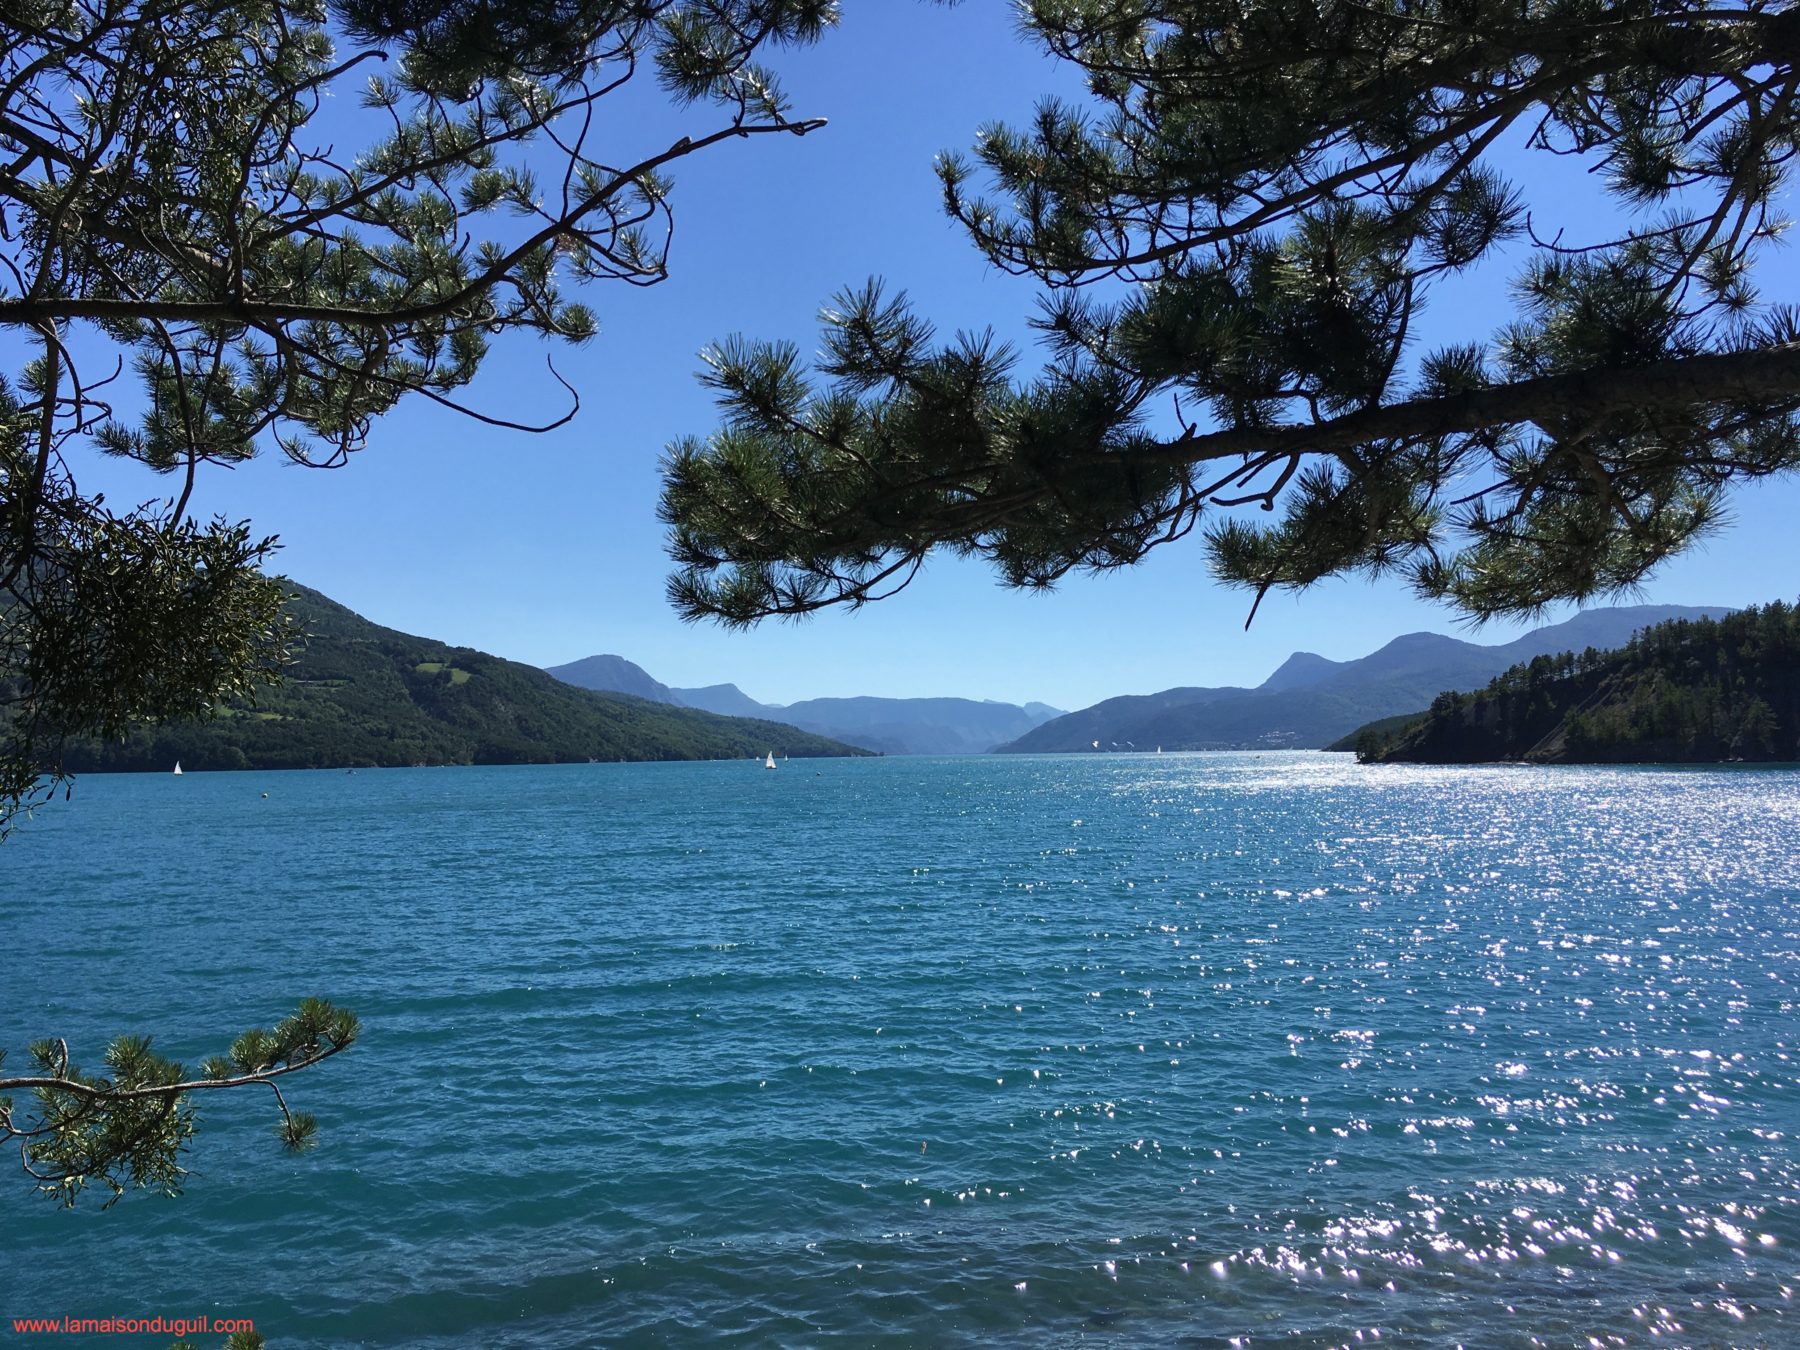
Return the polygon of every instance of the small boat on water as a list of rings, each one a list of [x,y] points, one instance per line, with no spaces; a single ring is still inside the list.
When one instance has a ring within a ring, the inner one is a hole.
[[[177,760],[171,773],[176,776],[182,775],[183,771],[180,764],[179,760]]]
[[[767,755],[764,764],[764,768],[768,770],[777,770],[779,767],[774,758],[771,750]]]

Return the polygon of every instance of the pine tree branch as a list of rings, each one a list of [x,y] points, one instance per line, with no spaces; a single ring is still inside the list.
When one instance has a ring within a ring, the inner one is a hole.
[[[0,1077],[0,1091],[48,1089],[68,1093],[109,1104],[176,1096],[193,1091],[234,1088],[265,1083],[319,1063],[350,1048],[351,1041],[327,1046],[311,1056],[283,1065],[222,1079],[199,1078],[168,1084],[127,1089],[89,1084],[70,1078],[55,1076]]]
[[[508,278],[526,258],[575,227],[625,187],[671,162],[726,140],[776,133],[803,136],[826,125],[823,117],[791,122],[727,126],[699,138],[683,137],[664,150],[623,171],[517,245],[453,293],[430,303],[367,309],[353,307],[289,303],[248,297],[190,301],[163,301],[147,298],[91,298],[76,296],[34,296],[0,301],[0,325],[32,325],[73,320],[122,322],[152,320],[181,324],[241,324],[267,330],[283,324],[313,322],[385,331],[454,314]]]
[[[1713,403],[1743,403],[1784,406],[1800,405],[1800,342],[1751,351],[1695,355],[1621,369],[1577,371],[1528,379],[1443,396],[1392,403],[1313,423],[1237,428],[1190,436],[1148,447],[1069,456],[1068,462],[1097,465],[1128,463],[1183,465],[1260,452],[1276,455],[1337,452],[1384,440],[1418,440],[1530,423],[1542,425],[1561,419],[1595,419],[1620,412],[1672,410]]]

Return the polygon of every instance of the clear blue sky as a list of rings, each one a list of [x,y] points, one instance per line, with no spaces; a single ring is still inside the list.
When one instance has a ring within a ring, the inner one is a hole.
[[[1411,630],[1465,631],[1452,613],[1412,600],[1400,585],[1327,584],[1299,598],[1271,597],[1246,634],[1247,597],[1212,585],[1196,541],[1167,547],[1134,571],[1071,579],[1049,596],[1006,591],[981,566],[939,559],[900,597],[865,609],[740,634],[678,622],[662,598],[668,564],[656,511],[659,454],[671,438],[712,428],[712,407],[693,375],[701,347],[734,331],[816,345],[818,307],[837,289],[877,274],[908,290],[942,330],[989,327],[1024,342],[1035,288],[989,269],[942,213],[931,160],[942,149],[967,149],[982,122],[1021,119],[1043,92],[1072,89],[1069,74],[1019,41],[1001,0],[972,0],[951,9],[915,0],[846,0],[844,25],[813,50],[776,56],[798,114],[827,116],[831,126],[804,139],[731,142],[677,165],[672,279],[644,292],[617,285],[589,288],[601,335],[585,349],[554,349],[558,367],[584,398],[576,423],[544,437],[496,431],[412,400],[380,423],[369,449],[343,470],[303,471],[270,456],[245,469],[204,476],[193,509],[244,518],[284,540],[280,569],[381,623],[541,665],[618,652],[673,686],[730,682],[771,703],[826,695],[958,695],[1081,707],[1105,697],[1182,685],[1256,684],[1296,648],[1343,660]],[[1643,599],[1671,603],[1747,604],[1800,592],[1800,484],[1787,480],[1740,495],[1733,527],[1653,579]],[[501,343],[468,396],[475,405],[517,419],[560,412],[564,395],[544,371],[546,349],[526,340]],[[716,113],[662,108],[646,88],[605,114],[616,163],[717,123]],[[1435,306],[1427,339],[1484,338],[1502,319],[1503,278],[1486,277]],[[168,486],[137,465],[77,465],[82,484],[128,502],[165,494]],[[1580,215],[1580,184],[1526,182],[1534,198]],[[1790,256],[1764,277],[1765,292],[1793,294],[1797,272]],[[1491,629],[1476,640],[1503,641],[1513,630]]]

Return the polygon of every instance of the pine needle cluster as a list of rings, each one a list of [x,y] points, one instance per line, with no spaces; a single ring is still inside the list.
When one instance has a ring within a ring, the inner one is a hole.
[[[127,1035],[114,1038],[104,1054],[105,1073],[89,1074],[72,1063],[66,1041],[45,1039],[28,1047],[35,1073],[18,1077],[0,1076],[0,1143],[18,1143],[24,1168],[38,1190],[67,1209],[92,1184],[106,1187],[108,1208],[134,1186],[176,1196],[187,1173],[181,1161],[197,1126],[194,1092],[265,1085],[273,1092],[281,1119],[277,1131],[284,1147],[297,1153],[316,1143],[317,1123],[312,1114],[291,1111],[277,1079],[347,1050],[361,1032],[356,1016],[321,999],[307,999],[272,1029],[253,1029],[239,1036],[225,1055],[207,1058],[198,1078],[190,1079],[183,1065],[154,1053],[149,1036]],[[19,1114],[8,1092],[29,1090],[33,1104],[29,1114]]]
[[[1689,0],[1032,0],[1022,7],[1029,36],[1086,76],[1085,102],[1046,101],[1028,126],[986,128],[973,154],[939,159],[945,206],[990,263],[1041,282],[1045,367],[1021,379],[1015,354],[968,334],[941,343],[905,302],[874,285],[839,296],[824,311],[824,358],[809,370],[790,344],[732,340],[705,353],[723,415],[717,432],[670,447],[662,512],[672,531],[672,599],[683,614],[738,624],[891,594],[935,548],[989,559],[1009,585],[1047,587],[1072,571],[1116,569],[1198,529],[1217,577],[1261,596],[1345,574],[1391,575],[1479,620],[1625,591],[1722,521],[1729,487],[1800,467],[1800,315],[1758,294],[1754,268],[1785,227],[1776,206],[1795,154],[1800,14],[1766,0],[1728,6]],[[1579,240],[1553,230],[1520,165],[1556,161],[1585,168],[1617,229]],[[1473,317],[1455,341],[1421,348],[1418,320],[1445,281],[1480,267],[1512,278],[1511,312]]]

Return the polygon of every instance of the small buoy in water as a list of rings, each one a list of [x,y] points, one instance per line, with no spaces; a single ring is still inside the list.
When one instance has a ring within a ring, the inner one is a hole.
[[[266,791],[261,793],[261,797],[264,799],[268,798],[269,794]]]
[[[921,1154],[924,1154],[927,1150],[927,1142],[922,1140],[921,1145]]]

